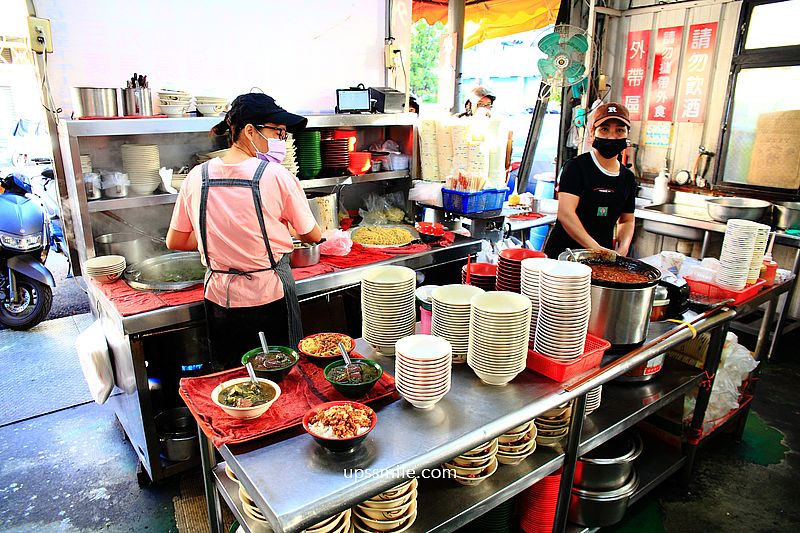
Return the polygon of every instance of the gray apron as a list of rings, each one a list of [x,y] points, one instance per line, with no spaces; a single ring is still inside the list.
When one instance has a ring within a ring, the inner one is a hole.
[[[230,308],[229,287],[234,278],[241,276],[251,281],[253,273],[275,270],[282,284],[289,320],[288,327],[290,340],[293,346],[297,345],[303,337],[301,315],[295,285],[295,281],[291,272],[289,254],[284,254],[280,261],[275,261],[264,221],[260,190],[260,180],[269,162],[262,161],[258,167],[252,180],[227,178],[209,180],[208,161],[201,165],[202,184],[199,211],[199,220],[200,240],[205,258],[206,265],[209,271],[204,284],[204,290],[210,277],[216,274],[229,275],[226,287],[226,308]],[[224,270],[214,268],[209,255],[207,241],[207,203],[210,187],[242,187],[251,188],[255,210],[270,263],[270,267],[256,270],[245,271],[233,268]]]

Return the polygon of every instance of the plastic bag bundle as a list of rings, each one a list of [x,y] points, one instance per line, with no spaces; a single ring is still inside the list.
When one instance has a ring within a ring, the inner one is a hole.
[[[107,399],[114,386],[114,376],[109,354],[108,347],[102,328],[101,321],[98,319],[76,338],[75,344],[82,370],[90,392],[93,398],[97,403],[102,405]]]

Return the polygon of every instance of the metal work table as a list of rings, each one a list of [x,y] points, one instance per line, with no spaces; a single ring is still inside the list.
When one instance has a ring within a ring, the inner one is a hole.
[[[221,446],[219,452],[276,531],[298,531],[395,485],[412,471],[418,476],[425,469],[437,469],[444,462],[531,419],[549,409],[579,397],[572,417],[582,419],[586,393],[692,337],[691,331],[687,327],[567,393],[563,385],[526,370],[504,387],[484,386],[467,365],[454,366],[451,392],[431,410],[419,410],[402,400],[377,408],[378,424],[358,451],[346,456],[335,456],[320,448],[302,429],[286,435],[239,446]],[[576,429],[582,439],[569,439],[566,454],[544,447],[518,466],[500,468],[494,476],[476,488],[450,484],[420,483],[420,509],[418,521],[409,531],[451,531],[526,488],[543,477],[576,460],[579,448],[583,454],[640,420],[695,385],[703,372],[690,370],[681,374],[659,376],[659,397],[653,400],[651,391],[624,392],[605,415],[592,416],[593,423]],[[201,434],[201,448],[211,531],[221,531],[220,492],[249,532],[257,525],[242,514],[234,488],[227,483],[223,467],[215,465],[213,445]],[[697,323],[697,332],[715,329],[731,320],[737,312],[725,308]],[[367,357],[378,360],[390,373],[394,371],[394,359],[378,355],[361,339],[356,348]],[[651,340],[679,325],[662,322],[652,324],[647,338]],[[369,469],[369,476],[360,480],[345,476],[343,470],[354,468]],[[690,312],[684,318],[697,316]]]

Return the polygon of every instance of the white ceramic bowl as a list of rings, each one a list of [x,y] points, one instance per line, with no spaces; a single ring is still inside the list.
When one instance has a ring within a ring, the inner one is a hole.
[[[264,414],[270,407],[281,395],[281,390],[277,383],[262,377],[257,378],[258,382],[266,383],[272,386],[276,392],[275,396],[271,401],[252,407],[243,407],[243,408],[227,406],[219,402],[219,394],[225,388],[236,384],[250,381],[249,377],[239,378],[226,381],[220,384],[212,390],[211,397],[213,402],[230,416],[241,419],[249,419],[256,418]]]
[[[219,104],[203,104],[197,103],[196,106],[197,110],[204,115],[218,115],[224,111],[226,106]]]

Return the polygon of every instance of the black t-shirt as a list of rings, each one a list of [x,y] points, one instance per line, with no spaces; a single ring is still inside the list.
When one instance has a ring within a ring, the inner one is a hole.
[[[562,172],[559,183],[559,192],[572,194],[580,197],[576,212],[586,231],[602,246],[613,249],[613,239],[615,226],[621,214],[635,212],[636,183],[634,175],[629,169],[621,166],[619,176],[610,176],[603,171],[594,160],[591,152],[586,152],[566,163]],[[567,248],[583,248],[567,232],[561,222],[557,221],[545,248],[548,257],[555,258]]]

